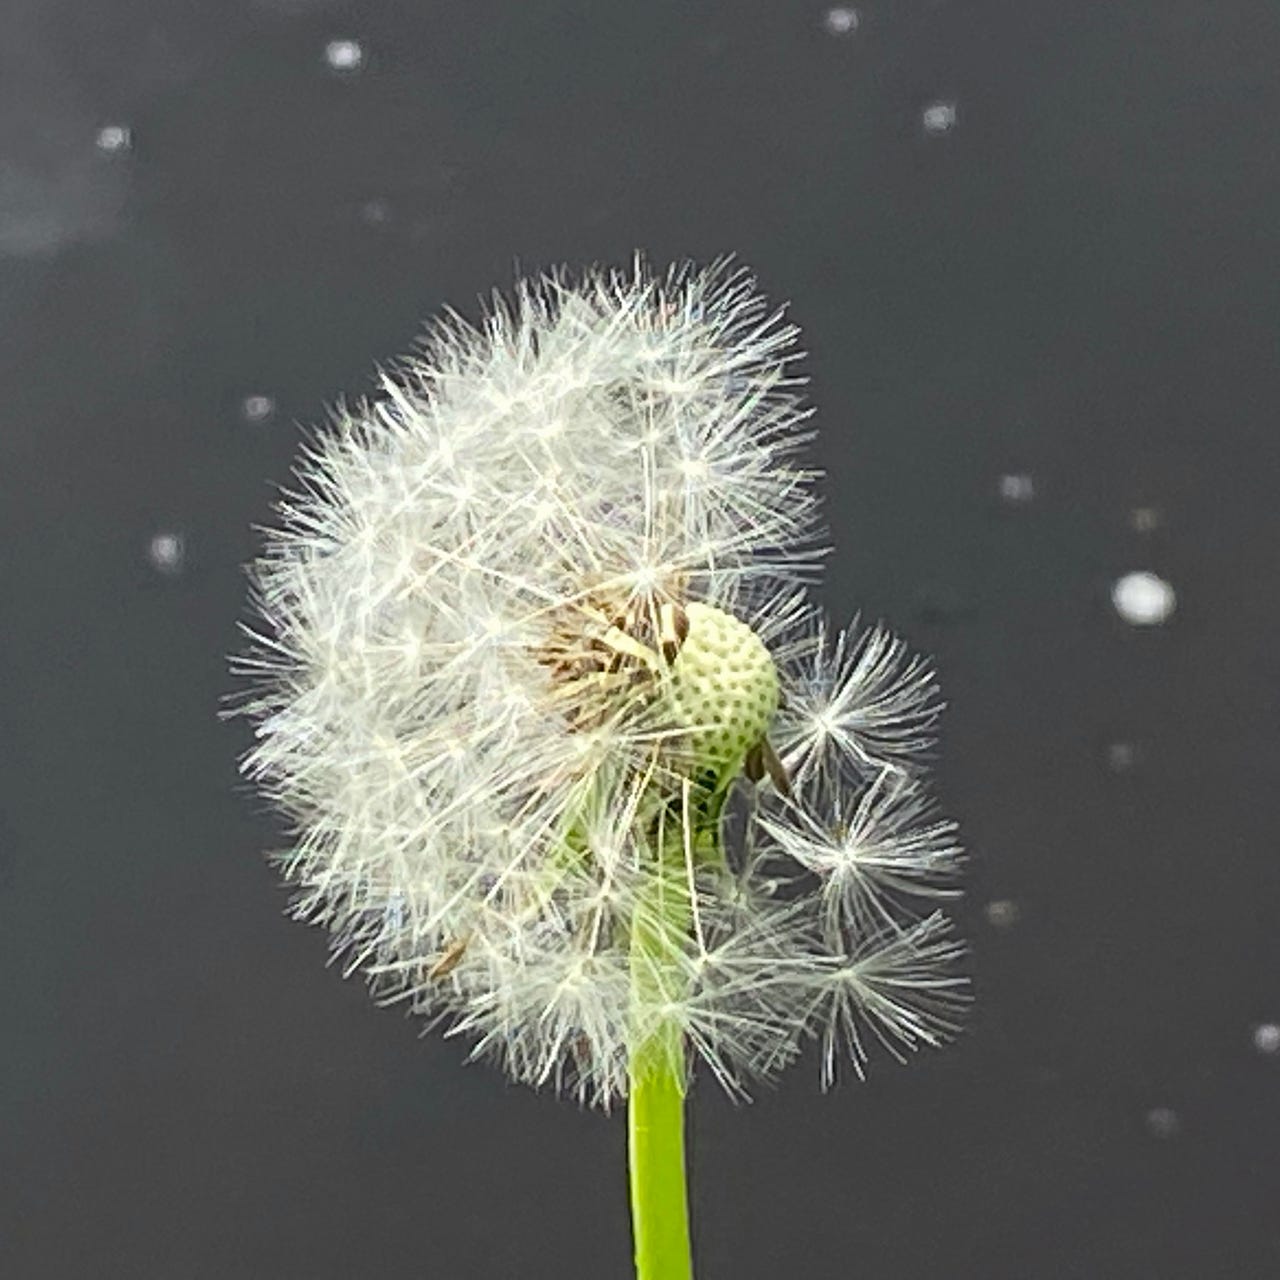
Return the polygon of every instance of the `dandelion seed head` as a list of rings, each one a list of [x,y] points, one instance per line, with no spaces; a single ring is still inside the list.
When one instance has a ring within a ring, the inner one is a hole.
[[[837,1045],[848,1049],[860,1074],[868,1038],[899,1052],[952,1034],[964,996],[943,917],[914,910],[953,891],[959,858],[953,826],[934,816],[920,776],[939,706],[931,670],[881,627],[832,633],[804,597],[823,549],[795,351],[796,331],[728,261],[655,273],[638,257],[630,269],[551,273],[493,301],[478,324],[447,312],[413,353],[382,372],[369,399],[334,408],[328,427],[310,434],[249,577],[253,622],[234,668],[244,681],[227,713],[250,717],[256,738],[241,767],[290,822],[291,847],[275,861],[296,892],[293,913],[329,929],[344,972],[364,972],[379,1001],[405,1004],[520,1080],[608,1107],[626,1092],[629,1057],[640,1040],[667,1024],[732,1094],[776,1072],[815,1039],[831,1079]],[[677,899],[687,920],[660,965],[635,946]]]

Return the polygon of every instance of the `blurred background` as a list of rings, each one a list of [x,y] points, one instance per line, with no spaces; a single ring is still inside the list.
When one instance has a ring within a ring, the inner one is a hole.
[[[834,552],[821,594],[836,617],[881,618],[936,659],[949,704],[937,783],[973,854],[963,910],[978,1001],[959,1043],[820,1094],[814,1057],[741,1109],[701,1082],[691,1132],[699,1280],[789,1277],[1269,1277],[1280,1271],[1280,864],[1276,843],[1280,256],[1280,10],[1269,0],[747,2],[186,0],[4,0],[0,68],[0,962],[0,1275],[17,1278],[627,1277],[630,1269],[623,1123],[514,1086],[326,969],[326,938],[285,918],[286,895],[259,855],[280,841],[278,824],[235,780],[248,727],[216,720],[249,559],[306,424],[371,389],[374,362],[404,351],[444,304],[475,318],[482,295],[547,266],[738,255],[802,328]]]

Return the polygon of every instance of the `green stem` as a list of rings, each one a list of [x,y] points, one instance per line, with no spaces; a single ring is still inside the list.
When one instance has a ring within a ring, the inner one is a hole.
[[[634,1075],[629,1100],[630,1186],[637,1280],[692,1280],[692,1266],[688,1218],[683,1125],[684,1117],[683,1082],[669,1066],[655,1064],[653,1069]]]
[[[681,1028],[670,1021],[652,1032],[631,1053],[628,1115],[631,1206],[637,1280],[693,1280],[687,1198],[684,1137],[685,1048]],[[631,952],[633,992],[639,1007],[661,1003],[679,969],[672,961],[681,952],[687,934],[689,914],[688,897],[671,870],[658,861],[649,902],[643,903],[633,924]]]

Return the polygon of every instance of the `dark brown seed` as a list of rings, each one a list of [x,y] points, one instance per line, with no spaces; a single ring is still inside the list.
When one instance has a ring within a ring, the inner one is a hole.
[[[445,977],[457,968],[462,959],[468,944],[468,939],[464,937],[456,939],[449,943],[439,958],[428,972],[428,979],[435,980]]]
[[[783,763],[777,755],[770,742],[765,738],[760,743],[762,762],[765,769],[778,792],[789,799],[792,795],[792,790],[788,773]]]

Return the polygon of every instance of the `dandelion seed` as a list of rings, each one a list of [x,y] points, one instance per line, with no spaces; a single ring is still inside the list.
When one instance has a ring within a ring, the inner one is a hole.
[[[902,642],[878,626],[859,634],[856,625],[838,633],[832,643],[826,620],[811,614],[808,637],[798,643],[793,682],[780,718],[778,733],[783,763],[796,783],[812,783],[836,790],[877,776],[886,766],[903,769],[919,768],[933,744],[933,728],[942,710],[932,669],[922,659],[910,655]]]
[[[965,980],[950,971],[962,952],[960,947],[950,936],[946,918],[936,913],[906,932],[891,931],[882,937],[868,937],[860,951],[833,969],[833,981],[815,982],[815,1009],[821,1010],[824,1084],[835,1080],[839,1048],[846,1048],[858,1076],[863,1077],[868,1059],[867,1038],[868,1034],[900,1060],[923,1045],[936,1045],[958,1032],[956,995]]]
[[[862,1075],[874,1040],[896,1055],[953,1035],[965,997],[945,917],[916,910],[954,892],[960,857],[953,824],[935,816],[921,774],[940,705],[931,669],[882,628],[832,632],[804,598],[823,551],[812,472],[799,455],[810,434],[794,363],[796,331],[729,262],[654,273],[638,258],[629,270],[552,274],[495,300],[478,326],[450,312],[414,353],[383,372],[372,398],[334,410],[330,428],[312,433],[250,577],[254,617],[235,667],[246,683],[227,713],[248,715],[257,731],[242,768],[290,820],[293,846],[276,861],[296,892],[294,914],[327,927],[346,970],[365,972],[379,1001],[403,1003],[521,1080],[607,1108],[646,1079],[644,1062],[660,1063],[682,1082],[688,1057],[739,1097],[817,1040],[828,1083],[842,1050]]]
[[[465,954],[469,939],[461,938],[450,943],[444,950],[440,957],[427,973],[427,977],[432,980],[438,980],[450,974],[461,962]]]
[[[760,818],[761,828],[776,841],[781,852],[819,877],[827,937],[836,943],[849,929],[859,936],[894,928],[909,910],[912,897],[934,898],[952,895],[962,861],[954,823],[933,818],[933,802],[917,782],[887,768],[860,794],[855,807],[846,815],[843,795],[827,796],[824,811],[798,806]]]

